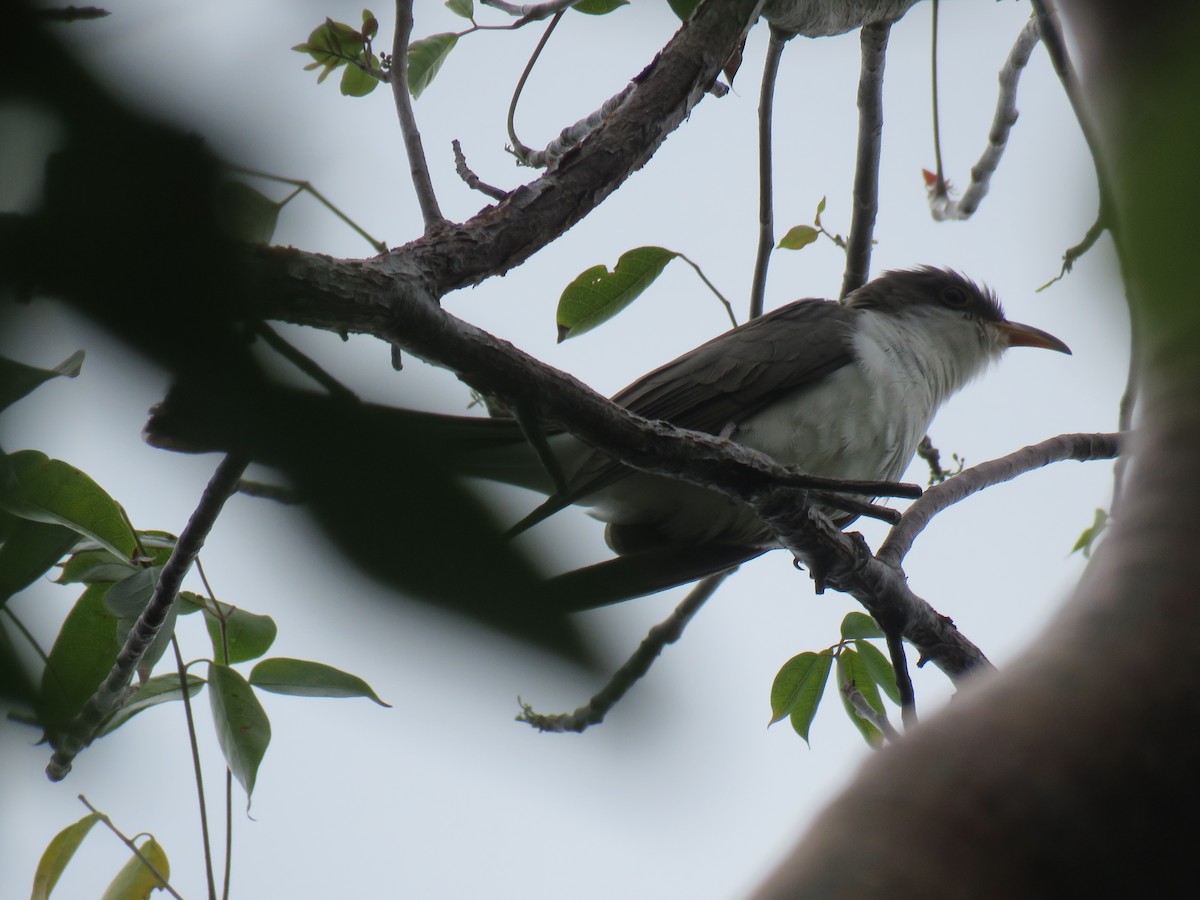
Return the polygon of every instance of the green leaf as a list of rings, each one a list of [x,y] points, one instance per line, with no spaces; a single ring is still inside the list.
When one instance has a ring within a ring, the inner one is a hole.
[[[852,685],[866,698],[870,706],[882,714],[884,710],[883,703],[874,681],[858,653],[851,649],[843,649],[837,656],[837,675],[840,695],[847,714],[870,746],[876,750],[883,745],[883,735],[873,723],[861,717],[845,693],[845,689]]]
[[[137,568],[131,575],[112,585],[105,595],[104,604],[107,611],[116,618],[128,619],[138,617],[150,599],[161,575],[161,567]]]
[[[79,536],[75,531],[62,526],[21,519],[17,519],[12,529],[0,545],[0,608],[12,596],[49,572],[79,541]]]
[[[817,206],[813,224],[819,228],[821,224],[820,218],[826,208],[826,197],[823,195]]]
[[[431,83],[447,57],[458,41],[457,35],[453,33],[439,33],[411,43],[408,49],[408,68],[407,77],[409,90],[414,99],[418,98]]]
[[[827,651],[821,653],[805,652],[794,657],[784,665],[776,676],[771,690],[772,724],[789,715],[795,731],[808,743],[810,727],[824,692],[832,662],[832,655]]]
[[[152,891],[162,888],[163,883],[158,876],[168,880],[170,876],[170,866],[165,852],[153,837],[148,837],[138,848],[145,862],[135,854],[130,858],[110,884],[100,900],[148,900]],[[147,862],[154,867],[155,872],[146,866]]]
[[[1095,543],[1107,527],[1109,518],[1107,512],[1102,509],[1096,509],[1093,524],[1083,531],[1070,552],[1074,553],[1082,550],[1084,557],[1088,559]]]
[[[799,250],[806,246],[815,242],[819,236],[819,231],[811,225],[798,225],[790,228],[777,245],[777,249]]]
[[[855,640],[855,646],[862,662],[876,685],[898,706],[901,702],[894,669],[890,660],[879,648],[864,639]]]
[[[581,334],[603,323],[632,303],[661,273],[668,263],[677,256],[677,252],[654,246],[644,246],[623,253],[611,273],[602,265],[594,266],[584,271],[569,284],[560,297],[556,315],[559,341]]]
[[[64,620],[49,655],[49,662],[43,674],[38,705],[40,722],[50,730],[61,726],[77,713],[111,670],[120,649],[116,634],[117,621],[104,607],[104,596],[108,588],[106,584],[88,587]]]
[[[701,1],[699,0],[668,0],[669,6],[681,21],[687,21]]]
[[[74,378],[80,373],[85,351],[79,350],[52,369],[42,369],[26,365],[4,357],[0,357],[0,412],[28,394],[48,380],[58,377]]]
[[[581,0],[572,7],[575,11],[591,15],[605,15],[620,7],[628,4],[629,0]]]
[[[61,566],[61,572],[56,580],[57,584],[80,583],[86,584],[103,583],[114,583],[125,579],[142,567],[131,563],[115,559],[109,551],[97,547],[94,542],[83,542]],[[174,535],[158,531],[139,531],[140,550],[145,552],[144,561],[160,568],[168,559],[177,540]]]
[[[473,21],[474,11],[474,7],[473,0],[446,0],[445,5],[448,10],[457,15],[466,19]]]
[[[258,663],[251,672],[250,683],[260,689],[275,693],[300,696],[333,697],[365,697],[384,707],[391,706],[379,698],[366,682],[360,678],[327,665],[311,661],[286,658],[271,658]]]
[[[219,229],[230,239],[250,243],[269,243],[276,229],[282,205],[241,181],[225,180],[219,184],[216,192],[217,220]]]
[[[136,550],[134,538],[118,504],[86,474],[62,461],[51,459],[39,451],[27,450],[0,457],[0,483],[0,508],[21,518],[51,524],[63,525],[95,541],[123,560],[132,559]]]
[[[61,875],[86,836],[94,825],[102,819],[99,813],[90,813],[79,820],[61,830],[51,841],[41,856],[35,874],[31,900],[48,900]]]
[[[225,631],[228,644],[228,659],[225,655],[225,643],[222,639],[221,622],[210,610],[205,609],[205,620],[214,651],[214,657],[217,662],[225,665],[247,661],[262,656],[271,646],[277,634],[277,627],[271,617],[252,613],[222,603],[221,607],[225,616]]]
[[[253,790],[258,770],[270,740],[270,726],[268,718],[249,684],[237,671],[227,666],[211,663],[208,667],[209,696],[217,737],[228,767],[246,791],[248,802]]]
[[[374,77],[355,65],[347,65],[340,83],[340,90],[343,96],[363,97],[369,94],[377,88],[380,82]]]
[[[841,637],[845,640],[868,638],[884,638],[884,633],[872,617],[864,613],[858,612],[850,612],[843,618],[840,628]]]
[[[178,672],[153,677],[138,686],[135,693],[111,716],[98,732],[99,736],[108,735],[139,713],[154,706],[183,699]],[[188,697],[195,697],[206,683],[201,677],[187,673]]]
[[[362,24],[361,31],[366,39],[372,39],[378,32],[379,22],[370,9],[364,9],[362,12]]]

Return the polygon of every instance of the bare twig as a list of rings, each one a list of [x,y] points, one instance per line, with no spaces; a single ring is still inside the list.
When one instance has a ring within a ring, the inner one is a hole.
[[[228,455],[221,463],[206,488],[199,504],[181,533],[162,571],[152,597],[130,631],[111,671],[57,740],[57,745],[46,771],[51,781],[60,781],[70,772],[73,759],[92,740],[98,727],[115,708],[147,650],[154,641],[166,620],[184,577],[195,559],[225,502],[234,491],[247,465],[247,459]]]
[[[1095,434],[1064,434],[969,468],[940,484],[930,488],[904,512],[898,525],[893,528],[876,554],[876,559],[893,566],[899,566],[919,534],[939,512],[983,489],[1052,463],[1065,460],[1087,461],[1114,458],[1119,452],[1120,435],[1113,433]]]
[[[908,666],[903,643],[902,628],[894,630],[890,628],[885,628],[885,638],[896,679],[896,684],[900,699],[902,720],[906,728],[913,728],[917,723],[915,700],[915,692]]]
[[[162,889],[166,891],[177,900],[182,900],[181,895],[173,888],[162,874],[147,858],[134,842],[118,829],[108,816],[95,808],[82,793],[77,797],[85,807],[89,809],[118,839],[122,841],[141,862],[160,884]]]
[[[944,186],[945,182],[940,137],[940,113],[938,75],[938,41],[939,19],[939,0],[932,0],[931,23],[931,83],[932,105],[932,123],[935,159],[935,176],[937,184]]]
[[[854,185],[852,222],[847,242],[847,260],[841,293],[842,298],[868,281],[873,240],[873,232],[878,206],[879,169],[883,121],[883,82],[886,52],[891,26],[890,21],[863,26],[860,37],[862,59],[858,92],[859,123],[858,144]]]
[[[171,641],[177,667],[179,678],[196,788],[209,900],[216,900],[216,893],[212,852],[202,769],[187,676],[187,669],[182,657],[177,638],[173,635]]]
[[[502,201],[507,198],[509,192],[491,185],[482,181],[468,166],[459,141],[455,139],[451,142],[455,160],[456,171],[462,180],[471,188],[479,191],[494,199]]]
[[[929,199],[932,216],[937,221],[967,219],[973,214],[988,192],[991,178],[996,170],[1003,155],[1012,126],[1017,121],[1016,96],[1020,76],[1040,38],[1037,15],[1030,18],[1020,32],[999,75],[1000,92],[988,139],[988,145],[971,172],[971,182],[959,200],[952,200],[939,163],[937,178],[930,187]]]
[[[875,709],[857,687],[852,682],[841,689],[843,694],[859,716],[877,727],[887,740],[894,742],[900,740],[900,735],[892,725],[885,714]]]
[[[412,27],[412,0],[395,0],[397,19],[393,44],[391,85],[412,180],[424,221],[426,235],[430,235],[442,229],[446,224],[446,220],[442,214],[433,189],[419,131],[416,124],[408,88],[408,45]]]
[[[386,253],[389,249],[387,243],[373,237],[327,198],[308,181],[281,176],[259,170],[228,164],[227,169],[249,176],[292,186],[310,195],[332,213],[367,241],[376,250],[381,253]],[[288,202],[295,194],[293,193],[279,205]]]
[[[1060,273],[1037,289],[1037,292],[1041,292],[1060,280],[1072,270],[1074,263],[1092,247],[1107,228],[1102,210],[1079,243],[1064,252]],[[1128,430],[1123,426],[1120,430]]]
[[[510,102],[507,117],[507,129],[513,152],[521,162],[531,166],[537,165],[531,161],[534,151],[519,140],[515,132],[515,111],[524,87],[535,64],[562,16],[562,10],[556,12],[548,25],[530,57],[519,79]]]
[[[691,267],[702,281],[718,299],[725,309],[728,316],[733,327],[737,326],[736,316],[731,303],[706,276],[700,266],[682,253],[677,253],[677,257]]]
[[[516,718],[544,732],[582,732],[592,725],[601,723],[605,716],[647,672],[666,646],[677,641],[688,623],[704,603],[712,596],[723,581],[736,571],[736,567],[727,571],[706,577],[695,585],[685,598],[666,620],[652,628],[635,652],[602,689],[585,705],[568,714],[545,715],[536,713],[528,704],[522,704],[523,712]]]
[[[774,91],[783,50],[791,35],[772,26],[763,71],[758,112],[759,128],[759,236],[750,295],[749,320],[763,314],[768,266],[774,243],[773,226],[772,124]]]

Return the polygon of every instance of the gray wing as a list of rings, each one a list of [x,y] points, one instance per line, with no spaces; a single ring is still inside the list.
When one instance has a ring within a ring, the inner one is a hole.
[[[808,384],[813,384],[853,360],[851,337],[858,311],[830,300],[799,300],[733,329],[647,374],[615,395],[612,400],[645,418],[663,420],[680,427],[715,434],[763,408],[782,395]],[[627,474],[629,469],[597,452],[572,478],[570,500],[579,499]]]

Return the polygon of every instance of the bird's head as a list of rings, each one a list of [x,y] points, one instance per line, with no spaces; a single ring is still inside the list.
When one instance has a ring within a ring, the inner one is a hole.
[[[940,335],[949,343],[978,342],[987,356],[995,357],[1009,347],[1022,346],[1042,348],[1070,354],[1070,350],[1064,342],[1043,330],[1007,319],[994,292],[951,270],[926,266],[912,269],[889,271],[848,295],[844,302],[848,306],[893,316]]]

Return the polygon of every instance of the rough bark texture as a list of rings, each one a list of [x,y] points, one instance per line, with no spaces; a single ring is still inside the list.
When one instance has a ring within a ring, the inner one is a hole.
[[[1113,526],[1067,607],[1035,646],[1007,671],[972,684],[947,711],[874,759],[758,894],[758,898],[954,898],[1192,896],[1194,836],[1183,824],[1195,820],[1200,792],[1193,774],[1200,761],[1200,674],[1191,637],[1200,631],[1200,557],[1196,555],[1200,433],[1200,292],[1185,243],[1200,199],[1194,163],[1200,156],[1200,121],[1194,99],[1200,89],[1200,60],[1184,39],[1200,26],[1200,12],[1175,7],[1167,11],[1074,1],[1066,4],[1087,54],[1085,92],[1103,138],[1105,165],[1113,181],[1122,263],[1141,334],[1143,424],[1131,442],[1135,457]]]

